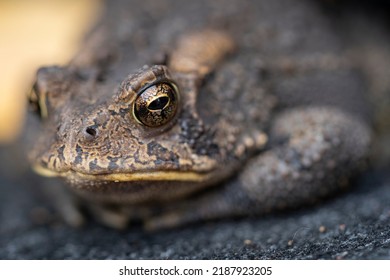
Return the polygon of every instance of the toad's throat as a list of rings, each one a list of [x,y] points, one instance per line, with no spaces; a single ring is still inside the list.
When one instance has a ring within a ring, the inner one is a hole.
[[[115,182],[148,181],[181,181],[198,182],[202,182],[210,178],[210,173],[201,173],[190,171],[143,171],[127,173],[96,174],[87,174],[71,170],[63,172],[57,172],[46,168],[36,164],[33,168],[35,172],[42,176],[49,177],[62,177],[69,178],[74,177],[82,180],[95,181],[111,181]]]

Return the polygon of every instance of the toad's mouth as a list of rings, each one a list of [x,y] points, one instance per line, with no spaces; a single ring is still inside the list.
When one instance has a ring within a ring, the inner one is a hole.
[[[173,171],[169,170],[163,171],[137,171],[129,173],[117,173],[95,174],[88,174],[77,171],[71,170],[60,172],[54,171],[37,164],[33,166],[33,170],[38,174],[45,177],[58,177],[69,178],[88,181],[101,181],[124,182],[151,181],[181,181],[198,182],[202,182],[210,178],[210,173],[202,173],[191,171]]]

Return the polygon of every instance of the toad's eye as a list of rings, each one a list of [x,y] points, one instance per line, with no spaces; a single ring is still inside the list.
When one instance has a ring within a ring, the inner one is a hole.
[[[41,92],[39,91],[37,83],[35,83],[32,88],[28,95],[28,99],[30,108],[39,115],[41,119],[47,118],[48,113],[47,112],[46,100],[45,95],[41,94]]]
[[[168,123],[168,122],[174,118],[178,109],[178,100],[179,98],[177,88],[172,84],[164,83],[160,83],[151,86],[147,88],[140,93],[135,101],[133,109],[133,113],[137,121],[147,126],[152,127],[158,127]]]

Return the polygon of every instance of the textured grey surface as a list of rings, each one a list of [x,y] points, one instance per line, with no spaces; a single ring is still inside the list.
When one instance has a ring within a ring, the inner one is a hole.
[[[2,160],[0,174],[0,259],[390,259],[390,176],[385,171],[369,171],[354,182],[354,187],[346,192],[315,206],[268,216],[210,222],[161,232],[145,233],[139,225],[121,232],[100,226],[91,222],[81,229],[73,229],[63,224],[40,193],[37,178],[26,169],[19,166],[23,156],[9,148],[0,150],[0,155]],[[14,167],[11,162],[16,162]]]

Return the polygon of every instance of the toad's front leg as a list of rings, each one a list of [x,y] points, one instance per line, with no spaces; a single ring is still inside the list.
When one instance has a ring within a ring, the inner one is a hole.
[[[370,130],[363,122],[352,116],[333,108],[305,108],[286,111],[275,120],[271,129],[271,148],[249,161],[241,174],[233,181],[226,184],[222,189],[218,188],[211,193],[181,203],[160,215],[147,220],[146,226],[151,229],[175,226],[194,221],[251,214],[260,214],[272,211],[314,202],[347,185],[349,178],[359,171],[368,152],[370,140]]]

